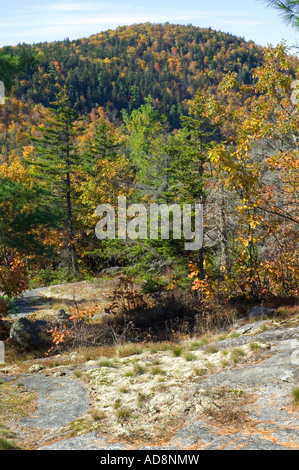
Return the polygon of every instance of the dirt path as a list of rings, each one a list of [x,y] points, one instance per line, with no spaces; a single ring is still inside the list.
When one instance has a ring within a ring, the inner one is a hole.
[[[103,312],[105,307],[111,304],[110,297],[118,281],[113,279],[109,280],[81,281],[76,283],[56,285],[48,287],[43,287],[30,290],[24,293],[22,298],[17,299],[16,306],[18,311],[9,317],[14,320],[20,318],[35,315],[42,317],[55,314],[55,311],[62,306],[66,308],[72,308],[76,302],[80,304],[97,304]]]

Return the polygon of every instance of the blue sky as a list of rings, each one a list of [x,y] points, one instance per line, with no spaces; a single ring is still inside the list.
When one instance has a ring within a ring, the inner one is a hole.
[[[0,0],[0,47],[7,45],[15,45],[19,43],[34,43],[57,40],[62,40],[68,37],[72,40],[89,36],[98,32],[124,25],[147,22],[147,21],[156,23],[165,22],[180,24],[191,24],[202,27],[208,27],[237,35],[265,46],[268,42],[274,45],[285,39],[289,47],[299,43],[299,34],[290,27],[284,24],[277,11],[266,7],[262,0],[152,0],[144,2],[133,0],[105,0],[101,1],[91,0]]]

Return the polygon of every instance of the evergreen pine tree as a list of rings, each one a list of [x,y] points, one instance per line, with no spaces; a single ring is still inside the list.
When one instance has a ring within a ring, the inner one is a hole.
[[[71,106],[65,86],[58,94],[56,101],[52,103],[55,107],[50,109],[50,116],[46,121],[45,125],[39,128],[42,135],[40,139],[38,139],[36,147],[36,153],[38,157],[36,161],[36,175],[43,179],[48,187],[50,187],[52,195],[50,203],[56,203],[63,208],[63,219],[62,223],[66,234],[64,254],[66,254],[66,264],[68,268],[73,274],[77,274],[78,270],[78,259],[76,247],[76,240],[74,226],[73,187],[73,173],[78,167],[78,159],[77,148],[75,144],[75,138],[77,134],[77,130],[75,126],[75,114]]]
[[[208,151],[217,127],[212,123],[206,113],[206,99],[202,93],[198,92],[195,97],[190,106],[188,116],[182,116],[182,128],[177,134],[169,143],[168,151],[171,156],[171,187],[173,196],[177,198],[179,202],[186,204],[192,204],[195,202],[202,205],[204,212],[207,198],[205,186],[208,176],[206,169],[206,165],[209,160],[209,156]],[[203,280],[205,276],[204,263],[204,246],[199,250],[198,257],[199,278]]]

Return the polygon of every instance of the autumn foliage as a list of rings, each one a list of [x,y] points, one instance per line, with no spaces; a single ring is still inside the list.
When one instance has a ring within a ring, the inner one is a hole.
[[[259,300],[278,296],[293,297],[298,296],[298,232],[299,154],[298,58],[290,54],[284,43],[264,49],[244,40],[210,30],[186,26],[144,24],[120,28],[93,36],[87,40],[39,45],[40,63],[16,79],[14,88],[1,111],[0,132],[0,235],[4,247],[0,270],[1,308],[2,315],[7,307],[7,299],[21,294],[27,287],[26,263],[31,267],[31,275],[64,271],[74,279],[98,275],[108,268],[120,270],[144,282],[146,291],[186,289],[201,303],[239,298]],[[118,196],[126,196],[129,203],[183,204],[197,201],[204,206],[204,246],[194,254],[186,253],[180,240],[99,240],[95,238],[96,209],[101,203],[116,206]],[[66,330],[53,328],[52,334],[55,345],[70,338]]]
[[[0,275],[0,317],[5,315],[7,313],[10,301],[16,297],[21,296],[28,287],[28,275],[26,263],[23,257],[22,257],[16,252],[10,252],[1,256]]]

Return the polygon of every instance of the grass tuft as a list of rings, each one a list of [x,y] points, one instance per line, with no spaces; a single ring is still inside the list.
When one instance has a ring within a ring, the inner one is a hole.
[[[296,406],[299,406],[299,387],[296,387],[296,388],[292,390],[292,394],[294,403]]]
[[[116,410],[117,414],[117,417],[119,421],[126,421],[131,417],[132,413],[132,412],[129,408],[125,407],[123,407]]]
[[[20,450],[20,448],[12,441],[4,438],[0,438],[0,450]]]

